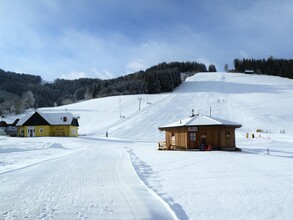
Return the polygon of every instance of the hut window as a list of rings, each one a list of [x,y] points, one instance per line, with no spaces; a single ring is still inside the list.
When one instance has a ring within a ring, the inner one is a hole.
[[[229,139],[230,136],[230,131],[227,131],[227,134],[226,134]]]
[[[63,122],[66,122],[67,121],[67,117],[63,117]]]
[[[196,133],[190,133],[190,141],[196,141]]]
[[[207,136],[206,132],[201,132],[201,137],[204,138]]]

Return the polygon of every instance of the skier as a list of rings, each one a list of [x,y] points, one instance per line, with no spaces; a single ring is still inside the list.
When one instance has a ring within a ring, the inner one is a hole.
[[[106,131],[106,137],[108,137],[108,131]]]

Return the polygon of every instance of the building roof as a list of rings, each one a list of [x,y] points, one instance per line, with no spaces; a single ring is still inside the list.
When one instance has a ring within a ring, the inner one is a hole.
[[[37,111],[33,113],[30,113],[24,116],[17,122],[16,126],[18,126],[29,125],[32,118],[35,118],[34,122],[36,122],[36,120],[43,125],[47,124],[48,125],[73,125],[78,126],[77,117],[72,114],[73,113],[68,112],[52,113],[53,112],[48,113]],[[31,125],[35,125],[37,124],[33,124]]]
[[[187,118],[184,119],[167,125],[161,126],[158,128],[161,130],[163,130],[167,128],[182,127],[186,127],[205,126],[229,126],[239,128],[243,126],[241,124],[225,120],[212,117],[200,114],[195,114],[194,116]]]
[[[7,127],[7,123],[4,121],[0,121],[0,127]]]

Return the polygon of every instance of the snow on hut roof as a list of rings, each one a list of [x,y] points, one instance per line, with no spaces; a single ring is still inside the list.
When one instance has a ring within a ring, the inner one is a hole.
[[[73,118],[78,118],[69,112],[64,112],[56,113],[58,112],[51,113],[53,112],[48,113],[37,111],[36,112],[30,113],[22,117],[18,122],[16,126],[21,126],[30,118],[36,113],[37,113],[42,117],[51,125],[70,125],[72,122]]]
[[[158,128],[161,129],[175,127],[183,127],[202,126],[220,126],[218,125],[227,126],[238,127],[238,128],[243,126],[241,124],[225,120],[212,117],[200,114],[195,114],[194,116],[187,118],[184,119],[167,125],[161,126]]]

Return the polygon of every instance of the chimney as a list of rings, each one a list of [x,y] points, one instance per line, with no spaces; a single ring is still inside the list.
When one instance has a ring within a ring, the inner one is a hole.
[[[192,109],[192,115],[189,117],[194,117],[195,116],[194,111],[194,109]]]

